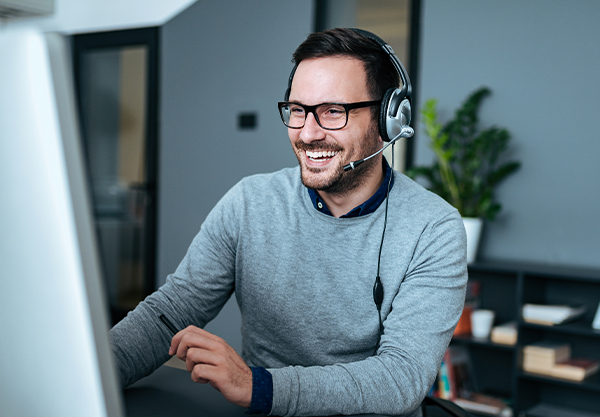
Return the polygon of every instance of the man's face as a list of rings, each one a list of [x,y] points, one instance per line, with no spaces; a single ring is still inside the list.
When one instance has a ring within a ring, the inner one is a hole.
[[[308,188],[327,192],[333,194],[344,195],[360,186],[366,177],[379,167],[377,157],[365,162],[359,169],[344,173],[343,166],[349,163],[366,157],[380,149],[382,142],[378,134],[377,123],[372,116],[371,107],[349,110],[347,126],[340,130],[325,130],[319,126],[311,112],[307,115],[304,127],[300,129],[287,129],[292,146],[300,165],[303,184]],[[308,59],[301,61],[294,75],[289,101],[307,105],[315,105],[323,103],[351,103],[371,100],[366,85],[366,76],[362,62],[354,58],[346,57],[325,57]]]

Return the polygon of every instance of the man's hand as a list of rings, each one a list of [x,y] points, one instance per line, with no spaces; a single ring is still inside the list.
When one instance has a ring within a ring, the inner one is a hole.
[[[239,354],[221,338],[195,326],[190,326],[179,332],[173,337],[169,351],[169,355],[175,355],[186,363],[187,370],[191,373],[192,381],[200,383],[208,383],[217,390],[229,401],[243,407],[250,407],[252,395],[252,371]]]

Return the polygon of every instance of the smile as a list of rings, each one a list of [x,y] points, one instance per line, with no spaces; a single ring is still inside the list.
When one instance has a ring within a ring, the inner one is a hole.
[[[308,151],[308,150],[304,152],[306,152],[306,156],[310,159],[314,161],[326,159],[334,157],[338,152],[336,151]]]

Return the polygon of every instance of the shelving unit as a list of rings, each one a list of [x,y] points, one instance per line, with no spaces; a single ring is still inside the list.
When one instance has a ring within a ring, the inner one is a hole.
[[[463,336],[454,337],[452,343],[466,346],[470,354],[474,375],[479,391],[507,399],[512,405],[515,416],[539,403],[571,408],[575,410],[600,413],[600,374],[593,375],[581,382],[572,381],[524,372],[521,367],[523,346],[541,340],[551,340],[571,343],[573,357],[584,357],[600,360],[600,330],[594,330],[591,325],[600,301],[600,270],[590,270],[500,262],[496,263],[476,263],[469,266],[469,280],[480,281],[480,307],[496,311],[495,325],[516,320],[518,335],[517,344],[513,346],[495,344],[490,341]],[[573,322],[555,326],[545,326],[524,322],[521,316],[522,306],[527,303],[585,305],[587,310],[584,316]]]

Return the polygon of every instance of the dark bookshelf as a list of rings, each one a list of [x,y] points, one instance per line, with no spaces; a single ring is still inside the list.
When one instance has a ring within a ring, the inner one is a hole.
[[[487,339],[479,339],[466,336],[454,336],[451,344],[464,346],[469,350],[475,382],[479,391],[501,397],[512,406],[514,416],[526,415],[526,410],[540,403],[586,412],[600,413],[600,373],[592,375],[580,382],[522,371],[522,349],[525,345],[542,340],[552,340],[570,343],[573,357],[583,357],[600,360],[600,331],[592,328],[592,322],[600,302],[600,270],[505,262],[480,262],[469,265],[469,280],[477,280],[480,284],[479,308],[490,309],[496,312],[495,325],[516,321],[518,337],[516,345],[505,345],[494,343]],[[553,326],[547,326],[525,322],[521,317],[522,306],[526,303],[584,305],[588,308],[584,315],[575,321]]]

